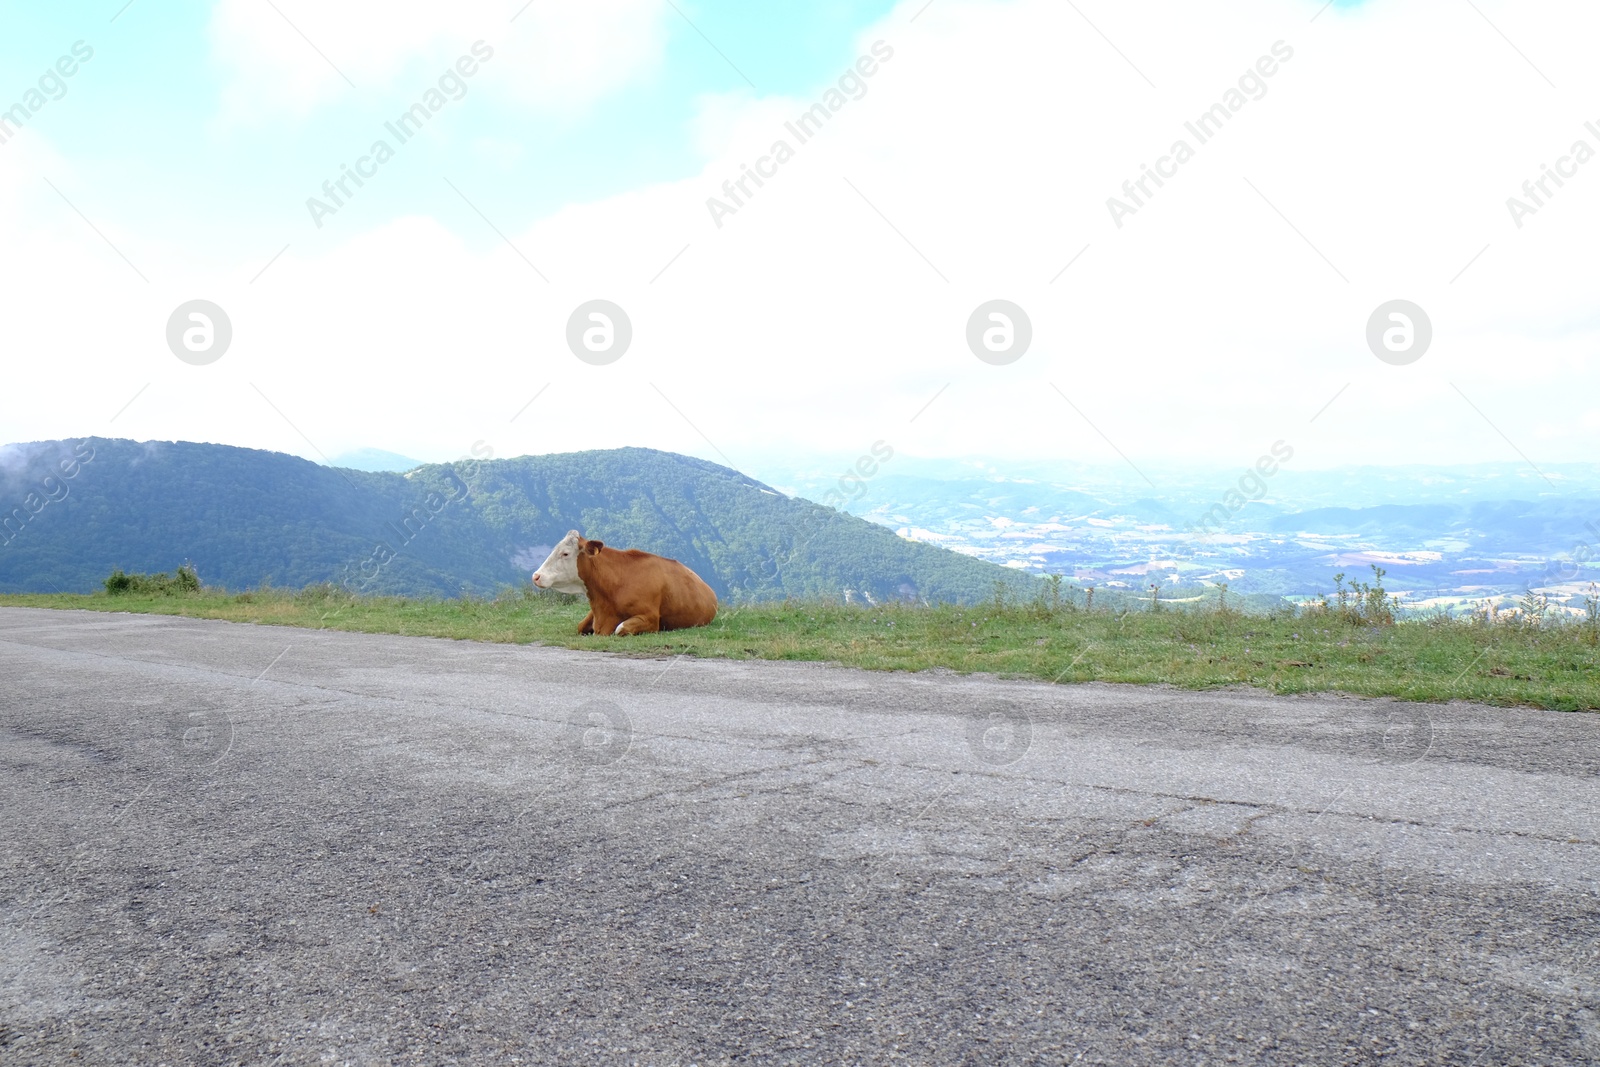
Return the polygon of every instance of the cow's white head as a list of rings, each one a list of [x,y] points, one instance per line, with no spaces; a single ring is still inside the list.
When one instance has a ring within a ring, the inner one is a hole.
[[[535,587],[570,594],[586,594],[586,589],[578,573],[577,558],[586,543],[578,531],[572,530],[556,545],[541,566],[533,573],[532,580]]]

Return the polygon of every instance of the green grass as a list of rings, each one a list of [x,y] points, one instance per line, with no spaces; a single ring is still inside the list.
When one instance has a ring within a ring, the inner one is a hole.
[[[826,661],[879,670],[921,670],[937,667],[1066,682],[1162,683],[1193,690],[1245,684],[1278,693],[1330,691],[1432,702],[1460,699],[1499,705],[1571,710],[1600,710],[1600,626],[1573,621],[1559,626],[1492,625],[1439,619],[1373,626],[1353,612],[1305,610],[1268,616],[1216,610],[1098,611],[1039,603],[1028,605],[859,606],[795,601],[725,607],[710,627],[627,638],[578,636],[575,630],[586,609],[581,600],[556,594],[510,593],[495,599],[427,600],[349,596],[328,585],[298,591],[262,590],[233,594],[208,589],[187,594],[0,595],[0,605],[167,614],[265,624],[512,643],[535,643],[632,655]]]

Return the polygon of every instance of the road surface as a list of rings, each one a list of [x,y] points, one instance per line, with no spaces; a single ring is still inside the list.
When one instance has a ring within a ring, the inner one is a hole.
[[[0,1063],[705,1064],[719,1063],[1574,1064],[1600,1061],[1600,716],[1476,707],[1095,685],[1061,686],[944,674],[871,673],[816,664],[634,659],[594,653],[109,614],[0,608],[0,834]]]

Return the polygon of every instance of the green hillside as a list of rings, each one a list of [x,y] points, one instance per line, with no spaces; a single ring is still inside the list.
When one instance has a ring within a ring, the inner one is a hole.
[[[573,527],[616,547],[637,547],[682,560],[702,575],[725,600],[817,596],[882,600],[970,601],[992,596],[995,582],[1027,581],[1004,568],[931,546],[905,541],[882,527],[781,493],[726,467],[676,454],[633,448],[425,466],[408,474],[333,469],[281,453],[207,444],[93,439],[7,446],[0,455],[0,592],[83,592],[95,589],[114,567],[133,572],[165,571],[190,560],[206,583],[234,589],[333,582],[357,592],[416,596],[490,592],[524,583],[555,541]]]

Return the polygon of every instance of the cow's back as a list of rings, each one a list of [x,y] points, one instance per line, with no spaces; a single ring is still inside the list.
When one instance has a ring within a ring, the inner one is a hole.
[[[710,624],[714,617],[717,607],[717,599],[713,590],[690,568],[678,561],[662,557],[652,557],[661,564],[663,589],[660,613],[662,630],[679,629]]]
[[[602,633],[632,616],[655,614],[661,631],[706,625],[714,619],[718,602],[714,591],[690,568],[678,561],[635,549],[614,549],[605,545],[596,559],[579,558],[579,570],[588,591],[596,630]]]

